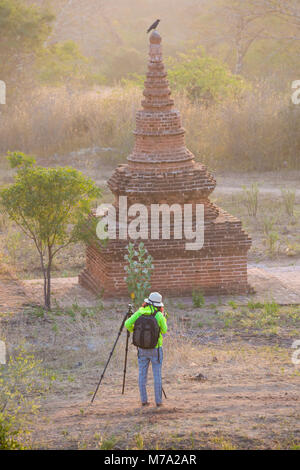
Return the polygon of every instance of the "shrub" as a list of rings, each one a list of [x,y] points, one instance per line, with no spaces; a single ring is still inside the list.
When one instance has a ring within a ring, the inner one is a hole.
[[[30,425],[34,416],[39,412],[40,400],[43,395],[48,391],[54,377],[49,375],[41,366],[41,361],[35,359],[34,355],[27,352],[23,345],[19,346],[14,355],[11,355],[7,365],[0,366],[0,449],[11,449],[11,450],[28,448],[29,443],[30,429]]]
[[[246,88],[246,84],[242,77],[232,74],[227,65],[214,58],[207,55],[202,48],[197,48],[185,54],[181,53],[175,59],[170,57],[168,75],[171,85],[178,90],[186,90],[191,100],[198,100],[207,104],[217,101],[221,101],[227,98],[237,99]]]
[[[194,307],[199,308],[203,307],[205,304],[205,300],[202,291],[199,289],[195,290],[193,290],[192,295],[193,303]]]
[[[126,276],[125,278],[128,288],[128,290],[133,300],[135,307],[141,306],[151,287],[150,281],[152,272],[154,268],[152,263],[153,259],[148,253],[142,242],[141,242],[136,250],[133,243],[129,243],[127,247],[128,254],[126,254],[124,258],[128,263],[124,268],[126,272]]]

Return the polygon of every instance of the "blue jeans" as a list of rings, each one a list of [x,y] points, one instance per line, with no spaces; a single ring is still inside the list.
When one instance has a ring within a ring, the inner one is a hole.
[[[143,403],[147,403],[147,389],[146,391],[148,369],[151,360],[154,382],[154,386],[155,398],[156,404],[162,404],[162,381],[161,374],[163,357],[163,353],[162,346],[158,348],[150,349],[144,349],[138,348],[139,379],[139,385],[141,401]]]

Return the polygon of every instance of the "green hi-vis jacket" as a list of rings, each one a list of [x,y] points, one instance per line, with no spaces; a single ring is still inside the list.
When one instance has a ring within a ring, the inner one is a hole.
[[[125,326],[129,332],[133,332],[134,328],[134,325],[137,319],[142,315],[149,315],[154,312],[153,311],[150,306],[145,306],[147,307],[142,307],[138,309],[135,313],[128,318],[125,323]],[[156,348],[161,347],[163,342],[163,337],[161,336],[167,332],[167,323],[165,318],[163,314],[162,314],[159,310],[155,316],[155,317],[157,321],[160,328],[160,333],[158,341]]]

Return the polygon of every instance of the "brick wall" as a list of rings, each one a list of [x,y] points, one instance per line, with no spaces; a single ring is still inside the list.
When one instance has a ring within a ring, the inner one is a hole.
[[[189,204],[193,205],[193,223],[195,227],[196,204],[204,204],[204,247],[197,251],[186,250],[186,240],[174,239],[174,221],[171,217],[170,240],[162,239],[161,230],[158,240],[151,240],[150,223],[148,229],[148,235],[143,242],[154,260],[154,272],[152,276],[152,289],[161,291],[166,295],[176,295],[191,294],[195,288],[201,288],[205,294],[248,292],[249,288],[247,282],[247,253],[251,245],[251,239],[243,230],[240,221],[210,201],[209,197],[216,185],[216,181],[203,164],[195,162],[192,153],[185,147],[185,132],[181,125],[180,112],[174,108],[162,59],[161,38],[155,30],[150,37],[150,58],[142,105],[143,109],[137,112],[136,119],[135,144],[127,164],[119,165],[108,182],[108,186],[115,196],[115,207],[118,218],[118,197],[127,196],[128,204],[141,203],[147,206],[149,215],[151,204]],[[130,239],[122,240],[118,239],[109,241],[106,247],[94,246],[88,247],[86,269],[80,276],[81,283],[97,292],[103,292],[104,296],[122,296],[127,294],[124,271],[126,247]]]

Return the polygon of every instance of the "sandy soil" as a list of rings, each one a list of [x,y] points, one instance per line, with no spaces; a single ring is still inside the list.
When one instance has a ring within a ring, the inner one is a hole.
[[[273,300],[282,305],[293,304],[300,304],[300,262],[289,266],[284,266],[278,267],[271,262],[257,265],[250,265],[248,271],[249,284],[253,287],[255,294],[240,296],[206,296],[206,304],[222,301],[225,302],[229,299],[234,299],[240,303],[246,304],[250,299],[256,301]],[[89,293],[79,285],[77,276],[68,278],[56,278],[52,280],[53,298],[58,300],[61,306],[69,305],[75,302],[82,306],[93,306],[97,301],[97,297]],[[26,280],[22,282],[22,285],[27,297],[37,304],[40,302],[42,289],[42,279],[35,280]],[[185,303],[192,299],[184,299]]]
[[[295,190],[296,196],[300,197],[300,171],[281,171],[279,172],[264,172],[264,174],[257,172],[230,174],[216,174],[217,184],[216,188],[213,194],[223,193],[228,194],[234,193],[242,191],[242,186],[248,186],[254,183],[258,183],[260,192],[261,194],[279,196],[281,193],[281,189],[291,189]]]
[[[226,446],[230,448],[264,448],[285,447],[286,443],[299,442],[300,436],[299,418],[300,414],[299,377],[294,377],[281,373],[279,367],[288,367],[288,360],[283,361],[279,352],[275,358],[272,351],[237,344],[228,348],[214,349],[215,359],[212,361],[210,348],[201,348],[201,353],[197,355],[197,365],[191,361],[190,365],[176,374],[165,372],[164,385],[168,398],[164,403],[164,408],[158,410],[153,403],[152,383],[149,384],[149,396],[153,406],[145,409],[140,407],[137,388],[136,367],[128,370],[126,394],[121,396],[122,375],[120,370],[113,378],[109,373],[101,388],[93,406],[85,396],[95,388],[96,375],[86,374],[84,382],[84,391],[77,393],[69,391],[68,396],[56,396],[46,404],[43,413],[47,418],[47,423],[38,425],[40,435],[44,435],[44,445],[53,448],[96,448],[101,438],[116,437],[116,448],[134,447],[137,435],[142,434],[145,448],[218,448]],[[204,382],[191,379],[200,371],[208,378]],[[241,357],[240,348],[244,351]]]
[[[31,315],[28,301],[34,304],[39,296],[42,281],[26,281],[22,285],[11,279],[10,293],[15,289],[15,294],[6,298],[6,307],[12,302],[10,311],[16,313],[3,323],[8,343],[17,344],[23,337],[28,347],[43,361],[46,368],[58,374],[53,389],[42,404],[42,410],[33,432],[33,445],[37,448],[83,449],[92,448],[138,449],[143,448],[173,449],[290,448],[300,443],[300,369],[291,362],[291,345],[294,338],[289,336],[284,344],[280,344],[280,338],[230,330],[225,331],[214,326],[191,337],[185,325],[198,316],[198,311],[187,304],[188,299],[177,299],[186,302],[184,308],[174,301],[169,321],[169,331],[164,344],[164,386],[167,396],[162,409],[157,409],[154,405],[151,372],[148,388],[151,406],[145,409],[140,407],[137,383],[137,361],[135,348],[130,346],[125,396],[121,394],[126,333],[122,334],[93,406],[90,401],[123,318],[125,302],[107,302],[97,310],[100,300],[78,285],[76,278],[54,279],[53,292],[58,306],[68,308],[75,302],[82,307],[96,307],[96,318],[82,318],[78,313],[74,319],[64,315],[42,318]],[[267,284],[276,288],[275,282],[283,283],[285,272],[299,282],[299,272],[280,270],[251,268],[249,277],[256,280],[262,294]],[[22,314],[16,301],[28,303]],[[218,298],[219,306],[225,305],[230,298]],[[245,303],[247,299],[231,297],[235,301]],[[213,313],[209,306],[204,313],[209,316]],[[205,298],[208,306],[215,298]],[[279,282],[276,275],[283,276]]]
[[[53,304],[60,315],[41,317],[39,308],[43,281],[37,279],[20,282],[10,274],[9,270],[0,269],[0,326],[7,340],[9,349],[13,349],[21,340],[43,361],[45,367],[57,375],[52,391],[47,395],[33,430],[33,445],[37,448],[84,449],[89,448],[135,448],[183,449],[204,448],[216,449],[275,448],[292,448],[300,444],[300,367],[291,362],[293,340],[299,339],[299,329],[279,324],[277,333],[230,327],[226,329],[215,319],[216,309],[225,311],[230,302],[236,303],[239,310],[251,302],[274,301],[281,305],[290,305],[291,313],[300,303],[300,257],[282,257],[274,259],[266,258],[259,262],[251,261],[249,265],[249,282],[256,294],[245,296],[205,297],[206,307],[200,311],[193,307],[191,298],[170,299],[169,331],[164,344],[164,387],[168,397],[161,410],[154,406],[151,373],[148,387],[151,406],[145,409],[140,407],[137,383],[137,361],[135,349],[130,346],[125,396],[121,395],[125,341],[123,332],[94,404],[90,406],[90,401],[118,331],[128,300],[102,302],[96,296],[79,286],[77,276],[53,278]],[[216,198],[242,191],[242,185],[258,181],[260,185],[260,194],[279,196],[283,180],[285,187],[296,189],[298,201],[300,173],[285,172],[286,174],[217,175]],[[95,172],[90,166],[84,168],[85,155],[79,157],[76,166],[86,172]],[[104,185],[111,172],[108,168],[97,182]],[[199,373],[204,377],[197,381]],[[205,327],[198,326],[204,321]]]

